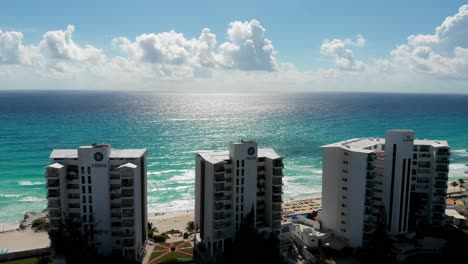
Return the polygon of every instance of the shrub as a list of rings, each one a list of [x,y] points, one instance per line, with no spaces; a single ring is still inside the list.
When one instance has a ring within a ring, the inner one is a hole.
[[[167,238],[163,235],[154,235],[153,238],[154,241],[157,242],[165,242]]]
[[[188,239],[189,234],[186,232],[183,234],[183,239]]]
[[[47,229],[48,225],[47,220],[43,218],[41,218],[34,220],[32,223],[32,228],[36,229],[37,230],[43,230]]]

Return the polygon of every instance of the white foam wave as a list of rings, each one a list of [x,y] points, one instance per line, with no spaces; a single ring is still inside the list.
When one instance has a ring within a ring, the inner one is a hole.
[[[41,202],[46,200],[45,198],[41,198],[30,196],[26,197],[25,197],[19,200],[21,202]]]
[[[285,198],[291,198],[301,196],[305,196],[321,192],[321,186],[310,186],[310,185],[291,183],[289,183],[284,186],[284,194]]]
[[[36,181],[32,181],[27,180],[23,181],[19,181],[18,184],[21,186],[27,186],[42,185],[46,183],[44,182]]]
[[[449,170],[461,170],[465,169],[465,164],[463,163],[454,163],[449,165]]]
[[[468,153],[466,149],[462,149],[458,150],[452,150],[449,152],[456,154],[462,154],[462,156],[464,156],[468,155]]]
[[[173,212],[178,212],[185,211],[189,210],[189,211],[193,210],[195,206],[195,202],[194,198],[190,198],[192,199],[181,199],[173,201],[166,203],[162,203],[148,204],[148,210],[150,214],[152,214],[158,212],[166,212],[164,213]]]
[[[184,172],[187,170],[165,170],[161,171],[154,171],[146,173],[149,175],[158,175],[170,173],[175,172]]]
[[[316,167],[312,166],[292,166],[289,168],[294,169],[306,169],[311,171],[312,173],[317,174],[321,174],[323,173],[322,169],[317,169]]]
[[[15,194],[0,194],[0,198],[19,198],[20,196],[21,195]]]
[[[187,170],[181,175],[175,176],[169,179],[169,181],[180,183],[184,183],[193,182],[195,181],[195,171],[193,170]]]

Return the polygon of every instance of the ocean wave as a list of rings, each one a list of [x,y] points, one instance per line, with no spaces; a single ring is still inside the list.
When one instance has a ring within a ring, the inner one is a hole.
[[[317,169],[316,167],[312,166],[289,166],[288,169],[306,169],[311,171],[312,173],[317,174],[321,174],[323,173],[322,169]]]
[[[45,198],[41,198],[30,196],[26,197],[25,197],[19,200],[21,202],[41,202],[46,200]]]
[[[466,149],[461,149],[459,150],[452,150],[449,152],[456,154],[465,154],[462,156],[468,155],[468,153]]]
[[[42,185],[46,183],[44,182],[36,181],[32,181],[27,180],[23,181],[19,181],[18,184],[21,186],[27,186]]]
[[[193,189],[196,187],[192,186],[179,186],[175,187],[168,187],[152,188],[148,190],[148,193],[158,192],[169,191],[177,191],[189,189]]]
[[[195,201],[194,198],[190,198],[192,199],[181,199],[173,201],[166,203],[162,203],[148,204],[148,212],[151,214],[158,212],[179,212],[189,210],[193,210],[195,205]]]
[[[453,163],[449,165],[449,171],[454,170],[464,170],[466,166],[465,165],[464,163]]]
[[[194,182],[195,180],[195,171],[193,170],[186,170],[184,171],[186,172],[181,175],[175,176],[169,179],[169,181],[180,183],[183,182],[185,183],[190,182]]]
[[[173,170],[169,170],[157,171],[153,171],[146,173],[149,175],[158,175],[170,173],[175,172],[184,172],[188,170],[174,169]]]
[[[0,194],[0,198],[19,198],[20,196],[21,195],[15,194]]]

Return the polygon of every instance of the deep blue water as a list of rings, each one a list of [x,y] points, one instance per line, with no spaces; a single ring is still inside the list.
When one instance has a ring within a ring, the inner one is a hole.
[[[149,211],[172,211],[193,208],[194,187],[194,152],[198,150],[219,150],[228,148],[229,142],[242,139],[257,141],[261,147],[272,147],[285,158],[285,195],[290,198],[321,191],[321,145],[356,137],[384,136],[386,128],[409,128],[414,130],[417,138],[424,138],[448,140],[453,150],[450,178],[455,179],[463,176],[468,130],[468,95],[371,94],[361,93],[268,93],[264,94],[188,93],[41,91],[2,91],[0,95],[0,223],[9,223],[21,221],[24,211],[41,210],[46,207],[44,171],[51,150],[55,148],[73,148],[94,143],[109,143],[115,148],[145,148],[149,149],[148,172]]]

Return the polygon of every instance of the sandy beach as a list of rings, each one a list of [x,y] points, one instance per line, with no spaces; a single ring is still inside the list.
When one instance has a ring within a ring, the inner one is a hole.
[[[42,248],[48,247],[50,243],[48,233],[44,231],[40,232],[36,232],[31,229],[31,226],[23,230],[17,230],[0,233],[0,249],[8,249],[8,252],[15,252],[33,249]]]
[[[155,226],[160,233],[172,230],[172,229],[177,230],[184,232],[188,222],[190,221],[194,221],[194,210],[187,210],[189,211],[164,213],[163,215],[155,215],[153,214],[148,216],[148,221],[152,223],[154,228]]]

